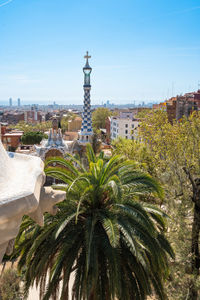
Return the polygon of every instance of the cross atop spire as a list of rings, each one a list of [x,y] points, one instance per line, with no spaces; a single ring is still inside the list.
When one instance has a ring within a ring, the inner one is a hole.
[[[86,56],[85,54],[84,58],[87,59],[87,63],[88,61],[88,59],[92,57],[88,55],[88,51],[86,51]]]

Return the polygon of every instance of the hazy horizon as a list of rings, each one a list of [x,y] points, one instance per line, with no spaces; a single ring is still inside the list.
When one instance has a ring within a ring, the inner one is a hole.
[[[53,102],[55,101],[56,104],[61,105],[83,105],[83,98],[82,100],[72,101],[68,102],[64,100],[60,100],[56,101],[56,100],[52,101],[44,100],[43,101],[37,100],[31,100],[27,101],[20,98],[21,102],[21,106],[26,105],[36,104],[43,105],[53,105]],[[135,100],[129,101],[122,100],[117,103],[110,101],[110,104],[119,105],[135,105],[133,104],[137,105],[142,104],[140,103],[145,102],[145,104],[156,102],[158,102],[153,100],[151,101],[143,101],[145,100],[137,101],[133,101]],[[9,106],[9,99],[7,100],[0,100],[0,107],[1,105],[6,106],[4,105]],[[17,99],[13,99],[12,97],[12,106],[18,106]],[[91,105],[102,105],[102,101],[97,102],[99,103],[91,103]],[[103,101],[103,104],[105,104],[108,99],[105,101]]]

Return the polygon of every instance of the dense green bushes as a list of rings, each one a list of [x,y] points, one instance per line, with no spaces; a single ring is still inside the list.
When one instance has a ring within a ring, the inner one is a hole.
[[[46,138],[46,135],[41,132],[33,132],[31,131],[26,133],[22,136],[21,140],[23,144],[33,145],[34,144],[38,144],[43,140],[41,139]]]

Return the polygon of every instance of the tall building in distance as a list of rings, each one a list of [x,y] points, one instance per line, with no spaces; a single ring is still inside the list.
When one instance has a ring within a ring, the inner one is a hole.
[[[9,98],[9,106],[12,107],[12,98]]]
[[[18,99],[17,102],[18,103],[18,107],[22,106],[21,105],[21,102],[19,97]]]
[[[82,142],[86,143],[91,141],[93,135],[92,122],[91,112],[90,93],[91,88],[90,81],[90,76],[92,69],[89,64],[88,59],[92,57],[88,55],[88,50],[85,57],[84,55],[85,60],[86,58],[86,63],[83,69],[84,77],[84,86],[83,84],[84,92],[84,103],[82,119],[82,124],[81,131],[79,137],[79,141]]]

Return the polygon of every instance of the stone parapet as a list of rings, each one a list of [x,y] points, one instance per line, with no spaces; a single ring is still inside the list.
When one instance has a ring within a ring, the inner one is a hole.
[[[55,204],[64,200],[66,193],[62,191],[56,191],[49,187],[42,187],[45,181],[44,164],[40,158],[27,155],[12,153],[7,153],[3,147],[3,146],[0,140],[0,263],[5,253],[11,254],[15,238],[18,233],[21,222],[24,215],[30,216],[35,222],[43,227],[44,221],[43,213],[48,212],[54,215],[57,211]]]

